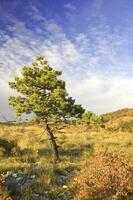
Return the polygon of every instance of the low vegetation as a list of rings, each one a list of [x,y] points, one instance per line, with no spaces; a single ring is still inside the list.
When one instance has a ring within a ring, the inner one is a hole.
[[[126,199],[128,200],[132,200],[133,196],[133,162],[129,161],[124,158],[126,157],[121,155],[107,154],[104,153],[100,154],[99,153],[95,155],[88,160],[85,167],[81,171],[75,178],[72,184],[72,191],[74,194],[74,199],[77,200],[90,200],[94,199],[103,200],[101,199],[110,200],[116,199],[119,200]]]
[[[107,194],[108,187],[115,187],[116,185],[115,191],[111,189],[109,199],[132,199],[132,192],[133,188],[130,179],[132,172],[131,170],[133,157],[133,142],[132,144],[133,134],[129,131],[111,131],[106,128],[106,122],[105,124],[105,128],[98,128],[94,127],[88,128],[88,124],[82,122],[66,124],[61,124],[56,127],[51,127],[54,129],[55,135],[58,139],[60,157],[60,161],[57,163],[53,163],[51,146],[46,134],[44,134],[43,124],[39,124],[29,123],[8,125],[2,124],[0,126],[0,134],[1,138],[0,147],[0,172],[3,176],[4,182],[0,184],[0,199],[5,198],[1,195],[4,195],[13,200],[22,199],[22,200],[47,199],[51,200],[54,199],[60,200],[65,199],[69,200],[73,199],[108,199]],[[90,180],[90,177],[94,178],[96,187],[89,182],[89,191],[90,189],[89,197],[87,192],[83,193],[86,186],[85,180]],[[116,174],[118,177],[118,182],[114,182],[113,186],[111,181],[115,180]],[[9,152],[9,147],[5,146],[8,142],[12,153]],[[100,186],[98,182],[99,178],[101,179]],[[127,187],[129,183],[131,187]],[[75,182],[76,179],[79,182]],[[85,198],[84,195],[88,195]],[[99,194],[100,196],[94,195]]]

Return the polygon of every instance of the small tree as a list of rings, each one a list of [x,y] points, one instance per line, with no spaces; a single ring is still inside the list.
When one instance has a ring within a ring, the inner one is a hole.
[[[102,125],[103,121],[103,116],[101,115],[96,115],[94,112],[93,115],[92,115],[90,120],[92,124],[93,124],[98,128]]]
[[[84,112],[82,116],[82,121],[87,123],[87,125],[93,124],[94,126],[98,128],[102,126],[105,126],[103,125],[104,121],[103,116],[101,115],[96,115],[95,113],[91,112]]]
[[[91,121],[91,118],[93,114],[93,112],[91,112],[87,111],[89,112],[84,112],[82,116],[82,121],[87,123],[89,125]]]
[[[33,112],[39,120],[43,121],[45,126],[45,130],[46,130],[53,147],[53,151],[55,160],[56,162],[59,158],[58,147],[53,133],[49,124],[49,120],[50,121],[66,120],[72,118],[80,118],[84,112],[84,109],[79,105],[75,105],[75,100],[68,96],[65,86],[65,82],[58,77],[63,73],[61,71],[55,70],[50,67],[48,63],[44,58],[39,55],[29,68],[27,65],[22,68],[22,77],[16,77],[14,81],[9,83],[10,88],[14,89],[21,95],[15,96],[9,96],[9,103],[14,109],[17,115],[19,116],[24,113],[28,114]]]

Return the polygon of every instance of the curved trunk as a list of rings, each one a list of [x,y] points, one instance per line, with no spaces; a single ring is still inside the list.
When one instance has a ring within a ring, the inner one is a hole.
[[[54,136],[52,131],[47,122],[45,122],[45,128],[47,132],[49,139],[51,142],[53,148],[54,160],[56,163],[59,159],[58,145],[56,143],[56,139],[55,141],[56,138]]]

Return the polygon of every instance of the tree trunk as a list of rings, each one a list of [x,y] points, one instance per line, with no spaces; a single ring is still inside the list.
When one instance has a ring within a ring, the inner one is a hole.
[[[56,138],[54,136],[52,131],[47,122],[45,122],[45,128],[47,132],[49,139],[51,142],[53,148],[54,160],[56,163],[59,159],[58,145],[56,143],[56,139],[55,141]]]

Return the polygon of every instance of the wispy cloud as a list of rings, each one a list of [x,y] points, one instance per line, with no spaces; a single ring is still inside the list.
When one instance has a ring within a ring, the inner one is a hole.
[[[29,12],[29,16],[32,20],[33,23],[38,23],[38,26],[33,27],[33,29],[29,28],[26,23],[17,20],[13,18],[9,20],[12,25],[8,25],[7,28],[8,32],[2,31],[0,32],[1,44],[0,55],[1,59],[0,64],[0,88],[2,99],[0,104],[0,108],[2,115],[9,115],[10,112],[7,101],[7,97],[11,92],[8,87],[7,82],[15,76],[19,74],[22,66],[30,63],[36,55],[45,55],[48,60],[53,67],[63,70],[63,77],[66,81],[68,90],[73,97],[75,97],[78,102],[84,105],[86,109],[101,113],[124,107],[133,107],[133,81],[131,74],[133,75],[133,59],[129,51],[133,49],[132,44],[133,30],[131,24],[128,24],[121,32],[121,27],[111,32],[109,27],[105,22],[94,26],[88,24],[88,29],[84,32],[78,32],[72,41],[70,40],[62,27],[53,20],[47,20],[39,11],[36,7],[30,5]],[[64,6],[70,9],[70,5]],[[99,9],[100,5],[96,4]]]
[[[64,8],[70,11],[75,11],[76,9],[76,8],[73,4],[69,3],[68,3],[64,5]]]

